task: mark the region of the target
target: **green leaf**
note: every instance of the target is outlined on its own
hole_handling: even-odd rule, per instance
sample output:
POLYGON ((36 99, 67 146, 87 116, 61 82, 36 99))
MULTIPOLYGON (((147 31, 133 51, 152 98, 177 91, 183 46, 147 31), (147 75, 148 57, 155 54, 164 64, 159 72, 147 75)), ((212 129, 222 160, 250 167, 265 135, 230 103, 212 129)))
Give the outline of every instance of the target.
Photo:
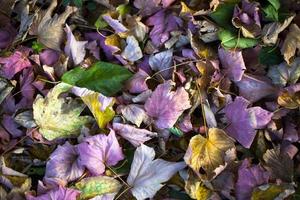
POLYGON ((218 31, 218 36, 221 41, 222 46, 226 48, 249 48, 255 46, 258 42, 258 40, 256 39, 248 38, 244 38, 242 37, 238 38, 238 36, 231 32, 227 30, 223 29, 222 29, 218 31))
POLYGON ((235 28, 232 26, 232 22, 231 22, 233 14, 233 9, 234 11, 235 4, 222 4, 218 6, 216 10, 209 15, 218 25, 224 28, 231 30, 235 28))
POLYGON ((62 3, 65 7, 66 6, 72 1, 70 0, 63 0, 62 3))
POLYGON ((268 0, 268 1, 275 9, 276 10, 278 11, 280 7, 280 0, 268 0))
POLYGON ((96 9, 96 3, 94 2, 88 2, 87 5, 87 9, 90 11, 95 11, 96 9))
POLYGON ((32 49, 33 49, 35 53, 39 53, 46 47, 44 45, 36 41, 34 41, 32 45, 32 49))
POLYGON ((179 137, 182 137, 184 134, 181 130, 175 127, 173 127, 169 129, 170 132, 175 135, 179 137))
POLYGON ((108 26, 107 22, 103 20, 102 15, 100 15, 94 24, 94 26, 98 29, 102 29, 108 26))
POLYGON ((266 6, 266 7, 262 9, 265 15, 265 17, 267 20, 274 21, 278 21, 278 10, 277 10, 271 5, 270 5, 266 6))
POLYGON ((259 61, 261 64, 268 65, 276 65, 281 63, 282 61, 283 63, 283 58, 282 56, 279 48, 275 46, 267 46, 269 47, 264 47, 260 50, 259 55, 259 61))
POLYGON ((266 19, 272 21, 277 21, 279 20, 279 16, 280 2, 279 0, 268 0, 269 4, 269 5, 266 6, 262 9, 264 13, 266 19))
POLYGON ((91 177, 82 179, 81 181, 75 184, 76 189, 81 190, 80 199, 89 199, 94 197, 98 195, 102 195, 112 193, 117 193, 120 189, 122 185, 115 179, 111 177, 105 176, 100 176, 96 177, 91 177))
POLYGON ((130 12, 130 8, 132 8, 127 4, 122 4, 120 5, 115 9, 118 11, 118 12, 120 16, 124 16, 126 14, 130 12))
POLYGON ((64 74, 62 78, 63 82, 73 85, 86 88, 103 94, 106 96, 111 96, 118 92, 122 89, 124 82, 129 79, 132 75, 132 73, 124 67, 119 65, 100 61, 94 64, 89 68, 85 69, 78 67, 64 74))
POLYGON ((69 98, 65 98, 59 97, 61 93, 67 92, 72 86, 68 84, 64 83, 60 83, 53 88, 47 95, 44 99, 41 95, 37 96, 33 104, 33 109, 34 119, 36 123, 39 127, 39 131, 42 135, 42 136, 48 140, 53 140, 59 138, 66 138, 71 136, 75 136, 79 135, 81 130, 82 126, 92 121, 92 118, 89 116, 80 116, 85 106, 82 102, 69 98))
POLYGON ((74 5, 78 7, 82 7, 83 3, 83 1, 81 0, 73 0, 74 5))

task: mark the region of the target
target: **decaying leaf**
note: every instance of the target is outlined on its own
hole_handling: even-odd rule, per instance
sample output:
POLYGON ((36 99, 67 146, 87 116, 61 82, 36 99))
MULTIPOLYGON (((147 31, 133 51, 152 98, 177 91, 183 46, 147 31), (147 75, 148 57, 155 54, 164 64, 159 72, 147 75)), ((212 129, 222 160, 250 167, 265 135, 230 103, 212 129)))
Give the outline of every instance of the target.
POLYGON ((92 121, 89 116, 80 116, 80 115, 84 108, 84 104, 81 103, 74 99, 70 98, 65 98, 59 97, 61 93, 66 92, 70 90, 72 86, 64 83, 60 83, 53 88, 47 95, 44 99, 41 95, 38 95, 33 104, 33 111, 34 119, 39 128, 40 133, 48 140, 53 140, 59 138, 63 138, 78 135, 82 126, 92 121))
POLYGON ((281 49, 281 52, 284 57, 285 61, 289 64, 292 62, 291 59, 295 54, 297 49, 299 50, 300 48, 300 28, 296 25, 298 24, 291 24, 290 29, 289 27, 289 32, 286 37, 284 41, 283 45, 281 49))
POLYGON ((265 162, 265 168, 270 172, 272 177, 276 179, 277 178, 278 178, 285 182, 292 182, 293 180, 293 175, 294 165, 292 159, 285 153, 280 152, 280 148, 276 146, 276 148, 269 150, 268 149, 264 155, 263 154, 263 159, 265 162))
POLYGON ((235 147, 234 142, 223 130, 216 128, 211 128, 208 132, 208 138, 202 137, 204 136, 198 135, 194 136, 190 141, 188 149, 184 157, 185 162, 201 177, 205 179, 209 179, 213 178, 216 174, 216 169, 226 164, 226 162, 230 162, 232 158, 228 160, 229 154, 232 154, 232 151, 235 151, 235 147))
POLYGON ((291 109, 295 109, 299 107, 300 107, 300 93, 299 84, 295 84, 297 85, 291 86, 282 91, 278 97, 277 101, 279 105, 280 105, 286 108, 291 109))
POLYGON ((293 16, 288 17, 283 23, 275 22, 267 24, 263 27, 262 34, 262 39, 265 44, 270 45, 276 44, 276 41, 277 43, 279 33, 280 33, 289 26, 289 25, 292 21, 294 19, 295 15, 291 15, 293 16))
POLYGON ((115 179, 111 177, 105 176, 97 176, 93 177, 85 178, 80 181, 76 183, 75 187, 79 190, 81 191, 80 196, 81 199, 90 199, 94 197, 99 195, 103 195, 113 193, 117 194, 116 193, 121 189, 122 185, 115 179))
POLYGON ((186 181, 185 188, 186 192, 188 193, 191 198, 198 200, 209 199, 213 192, 206 187, 205 186, 201 180, 197 180, 196 178, 192 178, 188 177, 190 178, 186 181))
POLYGON ((38 41, 45 45, 46 47, 59 51, 61 50, 60 46, 63 40, 63 33, 64 35, 63 26, 64 24, 67 19, 72 13, 76 12, 77 8, 75 7, 67 7, 65 11, 61 14, 60 15, 56 14, 52 17, 52 14, 57 5, 57 0, 53 0, 50 5, 46 11, 41 11, 36 18, 35 18, 31 28, 31 34, 33 35, 37 35, 38 39, 38 41))

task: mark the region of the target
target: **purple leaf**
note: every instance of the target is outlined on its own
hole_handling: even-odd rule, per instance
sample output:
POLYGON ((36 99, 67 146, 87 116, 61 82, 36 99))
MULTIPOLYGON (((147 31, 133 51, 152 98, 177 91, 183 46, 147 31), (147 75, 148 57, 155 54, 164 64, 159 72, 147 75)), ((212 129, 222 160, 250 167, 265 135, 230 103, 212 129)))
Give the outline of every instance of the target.
POLYGON ((148 119, 148 117, 145 111, 142 107, 141 105, 135 104, 129 104, 131 105, 124 106, 120 106, 120 109, 118 108, 126 120, 127 120, 139 127, 141 127, 140 126, 142 122, 146 122, 148 119))
POLYGON ((84 59, 86 53, 85 48, 86 43, 87 45, 87 41, 77 41, 74 36, 69 26, 66 23, 66 27, 65 30, 67 34, 67 41, 66 45, 64 49, 65 53, 72 59, 75 65, 77 65, 81 63, 84 59))
POLYGON ((151 56, 149 60, 149 65, 150 65, 152 70, 160 72, 160 73, 164 78, 169 79, 172 75, 173 69, 171 68, 172 64, 173 56, 173 51, 171 48, 170 50, 164 51, 151 56))
POLYGON ((145 129, 140 129, 130 125, 118 123, 113 123, 113 128, 116 132, 118 134, 122 137, 130 142, 133 146, 137 147, 144 143, 145 142, 152 139, 152 137, 158 136, 157 135, 157 133, 149 131, 145 129))
POLYGON ((45 177, 53 178, 59 178, 67 181, 68 182, 73 181, 80 177, 84 172, 84 167, 80 165, 77 159, 78 155, 76 147, 66 142, 63 146, 58 146, 54 152, 50 155, 50 160, 47 162, 46 169, 45 177))
POLYGON ((44 51, 39 54, 39 58, 42 64, 45 65, 51 66, 55 64, 58 60, 59 59, 59 55, 58 51, 56 51, 52 49, 45 49, 44 51))
POLYGON ((120 146, 113 130, 111 130, 110 134, 107 136, 103 134, 99 134, 85 139, 82 143, 78 145, 78 148, 80 163, 84 166, 94 175, 100 175, 104 173, 105 169, 105 165, 111 166, 115 165, 125 157, 122 152, 122 148, 120 146))
POLYGON ((191 107, 189 100, 189 95, 182 86, 175 91, 171 91, 173 83, 172 81, 168 81, 164 83, 159 85, 152 94, 150 98, 146 101, 145 105, 145 109, 148 115, 152 117, 156 126, 160 129, 169 128, 173 127, 176 122, 178 118, 183 112, 185 110, 191 107))
POLYGON ((168 7, 174 2, 176 1, 174 0, 162 0, 162 3, 161 1, 163 8, 167 8, 168 7))
POLYGON ((13 42, 14 38, 15 37, 17 33, 15 29, 11 24, 7 24, 6 26, 0 29, 0 49, 2 49, 6 48, 13 42))
POLYGON ((226 131, 230 136, 234 138, 241 144, 246 148, 250 148, 251 145, 255 137, 256 133, 256 129, 264 128, 271 120, 273 114, 259 107, 246 108, 249 106, 250 102, 243 98, 238 96, 234 101, 226 106, 224 110, 229 124, 226 131))
POLYGON ((147 90, 148 88, 147 83, 146 85, 146 80, 149 76, 144 70, 140 69, 139 70, 139 71, 132 76, 127 82, 126 87, 129 91, 131 93, 140 93, 147 90))
POLYGON ((242 78, 239 82, 236 82, 236 84, 239 88, 239 95, 242 96, 251 102, 255 102, 265 97, 275 95, 276 93, 276 89, 270 82, 270 80, 264 77, 245 74, 244 74, 242 78))
POLYGON ((233 25, 237 28, 241 28, 244 37, 248 37, 253 38, 259 35, 261 31, 261 27, 259 13, 259 3, 257 2, 250 2, 247 0, 243 0, 242 3, 242 8, 240 8, 237 4, 235 8, 232 21, 233 25))
POLYGON ((170 32, 174 31, 179 30, 183 23, 182 19, 163 9, 152 16, 148 18, 147 22, 146 20, 146 25, 150 26, 154 26, 151 31, 150 33, 150 37, 152 41, 155 46, 159 46, 163 44, 168 40, 170 36, 170 32))
POLYGON ((147 16, 151 15, 156 12, 160 9, 159 4, 161 0, 134 0, 134 6, 139 9, 139 13, 143 16, 147 16))
POLYGON ((103 20, 105 20, 109 25, 111 27, 117 32, 115 33, 123 33, 129 30, 123 25, 123 24, 119 22, 119 20, 114 19, 108 14, 104 14, 106 15, 102 15, 103 20))
POLYGON ((245 159, 239 168, 238 173, 238 177, 236 185, 236 194, 237 200, 242 200, 251 199, 253 189, 258 186, 259 186, 268 182, 269 177, 269 173, 265 171, 262 167, 257 165, 253 166, 252 167, 249 161, 250 160, 245 159))
POLYGON ((241 80, 245 70, 246 70, 246 67, 242 56, 242 52, 240 51, 227 50, 221 47, 219 47, 218 52, 219 58, 221 62, 223 67, 225 70, 225 74, 227 74, 230 79, 234 81, 239 81, 241 80))
POLYGON ((78 190, 71 189, 69 188, 65 188, 60 186, 60 187, 56 188, 58 189, 51 190, 45 194, 35 197, 29 194, 30 195, 26 195, 26 199, 29 200, 76 200, 80 193, 78 190))
POLYGON ((31 67, 32 65, 28 58, 29 54, 31 51, 31 50, 27 48, 23 48, 25 49, 18 50, 8 57, 2 58, 0 58, 0 64, 3 64, 3 67, 1 68, 1 72, 0 72, 2 76, 8 79, 12 79, 15 74, 23 70, 24 68, 31 67))

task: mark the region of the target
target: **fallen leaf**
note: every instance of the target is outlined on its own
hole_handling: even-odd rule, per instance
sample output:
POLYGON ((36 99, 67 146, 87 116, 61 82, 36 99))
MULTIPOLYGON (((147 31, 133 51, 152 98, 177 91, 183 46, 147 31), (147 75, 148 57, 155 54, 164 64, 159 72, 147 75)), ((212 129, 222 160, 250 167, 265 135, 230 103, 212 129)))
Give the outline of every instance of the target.
POLYGON ((295 84, 298 80, 300 76, 300 58, 295 58, 295 59, 290 65, 290 67, 288 64, 284 62, 278 65, 272 66, 270 67, 267 75, 271 78, 273 83, 276 85, 283 86, 283 87, 287 85, 285 84, 295 84))
POLYGON ((300 28, 295 24, 291 24, 289 30, 289 32, 286 37, 282 46, 281 51, 281 52, 284 57, 285 61, 289 64, 292 62, 291 59, 295 54, 297 49, 299 49, 300 47, 300 28))
POLYGON ((159 85, 152 94, 147 100, 145 104, 145 109, 148 115, 154 119, 154 123, 157 127, 161 129, 168 128, 172 128, 176 122, 178 118, 183 112, 185 110, 191 107, 188 94, 184 88, 180 87, 175 91, 171 91, 173 85, 172 81, 168 81, 163 84, 159 85))
POLYGON ((129 104, 131 105, 127 105, 120 108, 120 110, 122 114, 125 118, 127 120, 139 127, 143 123, 141 122, 146 122, 148 119, 148 115, 147 115, 145 110, 140 105, 136 104, 129 104))
POLYGON ((32 67, 32 65, 28 58, 29 54, 31 51, 30 49, 24 48, 25 49, 18 50, 8 57, 0 58, 0 64, 3 64, 3 67, 2 67, 0 72, 2 76, 8 79, 12 79, 14 76, 16 74, 26 68, 31 67, 32 67))
POLYGON ((157 136, 158 135, 156 132, 152 132, 145 129, 136 128, 133 126, 126 124, 117 123, 113 123, 113 128, 116 132, 119 135, 130 142, 133 146, 137 147, 144 143, 145 142, 152 139, 152 138, 157 136))
POLYGON ((65 30, 67 34, 67 40, 66 45, 64 49, 64 51, 73 61, 75 65, 77 65, 81 63, 84 59, 86 53, 85 49, 85 45, 89 42, 85 41, 77 41, 74 36, 69 26, 66 23, 66 27, 65 30))
POLYGON ((159 189, 163 187, 162 183, 167 181, 178 171, 183 169, 186 165, 182 162, 175 163, 166 161, 161 159, 154 159, 155 153, 154 149, 142 144, 136 150, 134 154, 134 158, 131 167, 129 175, 127 179, 127 183, 133 187, 130 189, 134 197, 138 200, 143 200, 147 198, 153 198, 156 193, 159 189))
POLYGON ((45 194, 40 195, 36 197, 35 197, 30 194, 26 195, 26 199, 29 200, 47 200, 51 199, 60 200, 67 200, 65 199, 72 200, 76 200, 78 196, 79 198, 80 191, 74 189, 62 187, 62 186, 57 187, 59 188, 53 189, 49 191, 45 194))
POLYGON ((223 130, 216 128, 212 128, 208 130, 208 137, 206 138, 200 135, 194 136, 190 141, 189 146, 186 153, 184 157, 185 162, 201 177, 209 180, 213 178, 216 174, 216 169, 220 167, 225 165, 226 161, 226 154, 235 149, 234 141, 229 137, 227 135, 223 130), (204 174, 200 171, 200 170, 204 170, 204 174))
POLYGON ((113 166, 117 164, 121 160, 125 158, 122 152, 122 148, 120 146, 113 130, 112 129, 108 136, 101 134, 96 135, 91 137, 85 138, 83 142, 78 145, 79 160, 80 164, 84 166, 94 175, 102 175, 105 171, 106 166, 113 166))
POLYGON ((99 61, 87 69, 85 69, 78 67, 74 69, 69 71, 63 75, 62 80, 63 81, 69 84, 89 89, 100 93, 106 96, 110 96, 116 93, 121 90, 124 82, 129 79, 133 75, 126 68, 119 65, 110 63, 104 62, 99 61))
POLYGON ((61 145, 56 148, 54 152, 51 153, 49 161, 47 162, 46 169, 45 177, 52 178, 59 178, 68 182, 73 181, 79 178, 84 172, 84 167, 79 164, 78 159, 78 155, 76 147, 67 142, 63 145, 61 145))
POLYGON ((245 159, 240 166, 238 170, 238 175, 236 185, 236 189, 235 193, 237 200, 251 199, 252 193, 255 187, 259 186, 268 182, 269 178, 269 173, 264 170, 261 166, 257 165, 251 166, 250 160, 246 159, 245 159))
POLYGON ((112 193, 115 194, 121 189, 122 185, 115 179, 111 177, 105 176, 98 176, 94 177, 91 177, 85 178, 81 180, 75 184, 76 189, 80 190, 81 191, 80 195, 80 199, 90 199, 99 195, 104 195, 112 193))
POLYGON ((134 62, 142 58, 143 56, 142 50, 141 50, 138 42, 134 36, 128 36, 126 40, 127 45, 122 53, 121 52, 122 57, 123 57, 131 62, 134 62))
POLYGON ((284 182, 291 183, 293 180, 294 169, 294 165, 293 160, 287 155, 289 154, 280 151, 280 147, 274 147, 276 148, 267 150, 263 156, 264 163, 264 167, 269 171, 271 176, 275 179, 279 179, 284 182))
POLYGON ((278 36, 281 32, 287 28, 292 21, 294 19, 295 15, 293 15, 285 19, 283 23, 275 22, 267 24, 263 27, 262 34, 262 39, 264 43, 265 44, 269 45, 273 45, 276 44, 277 40, 278 40, 278 36))
POLYGON ((37 35, 38 37, 38 41, 45 45, 47 47, 55 50, 60 51, 60 46, 63 40, 63 33, 64 35, 63 26, 67 18, 73 13, 76 12, 77 8, 75 7, 67 7, 65 11, 61 14, 60 15, 56 14, 52 17, 51 17, 54 9, 56 8, 57 4, 57 0, 53 0, 47 10, 39 13, 37 19, 36 17, 31 27, 32 28, 31 33, 33 35, 37 35))
POLYGON ((103 95, 100 93, 89 90, 85 88, 73 87, 72 92, 78 96, 80 96, 83 101, 88 107, 96 119, 97 123, 100 128, 105 128, 108 123, 112 120, 115 115, 115 111, 114 111, 112 106, 113 106, 115 102, 115 98, 107 97, 103 95))
POLYGON ((218 31, 218 36, 221 41, 222 46, 226 48, 243 48, 241 49, 253 47, 256 45, 257 45, 258 41, 257 39, 249 38, 245 38, 239 37, 233 33, 227 30, 222 29, 218 31))
POLYGON ((229 135, 237 140, 241 144, 246 148, 250 148, 251 145, 255 137, 256 133, 256 129, 262 129, 270 122, 273 115, 272 113, 259 107, 255 107, 247 108, 249 106, 250 102, 242 97, 237 96, 234 102, 227 105, 224 109, 228 124, 226 131, 229 135))
POLYGON ((169 50, 160 52, 154 55, 151 55, 149 59, 149 64, 152 70, 159 72, 163 77, 167 79, 171 77, 172 76, 173 68, 171 68, 173 59, 173 50, 171 49, 169 50))
POLYGON ((64 138, 78 135, 82 126, 92 121, 89 116, 80 116, 80 115, 84 108, 84 105, 74 99, 61 98, 59 95, 70 90, 72 86, 64 83, 60 83, 53 88, 47 95, 45 98, 39 95, 36 98, 33 104, 33 109, 34 119, 36 123, 39 127, 39 132, 48 140, 53 140, 59 138, 64 138))
POLYGON ((246 69, 246 68, 242 54, 242 52, 237 50, 227 50, 223 48, 219 48, 218 51, 219 58, 222 64, 223 68, 225 68, 225 74, 228 75, 229 78, 234 81, 240 81, 246 69))

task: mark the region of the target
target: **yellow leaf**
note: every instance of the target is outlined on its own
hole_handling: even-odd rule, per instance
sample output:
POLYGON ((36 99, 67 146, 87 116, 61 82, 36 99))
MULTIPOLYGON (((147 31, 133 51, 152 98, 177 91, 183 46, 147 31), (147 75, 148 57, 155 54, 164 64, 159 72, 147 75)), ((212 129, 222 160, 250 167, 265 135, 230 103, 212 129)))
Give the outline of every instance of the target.
POLYGON ((189 30, 189 36, 191 45, 195 53, 201 58, 209 59, 213 59, 216 56, 215 53, 212 48, 203 42, 199 37, 199 35, 193 35, 189 30))
POLYGON ((197 180, 194 178, 190 179, 190 177, 186 183, 185 188, 185 189, 187 193, 191 198, 199 200, 203 200, 210 199, 208 198, 212 195, 212 191, 205 187, 203 183, 199 180, 197 180))
POLYGON ((287 91, 283 91, 285 92, 282 92, 279 96, 277 100, 278 104, 286 108, 291 109, 295 109, 299 107, 300 107, 300 92, 295 92, 297 93, 292 94, 287 91))
POLYGON ((108 36, 105 38, 105 45, 112 46, 116 48, 115 52, 119 51, 121 48, 121 39, 117 34, 113 34, 108 36))
POLYGON ((100 95, 104 98, 110 98, 104 96, 99 93, 95 92, 92 93, 85 96, 81 97, 84 103, 87 105, 94 116, 95 117, 99 127, 102 128, 103 128, 112 120, 115 115, 115 112, 112 107, 115 101, 112 97, 111 99, 112 99, 109 105, 105 107, 102 104, 99 100, 100 95))
POLYGON ((197 82, 200 88, 203 89, 207 88, 207 85, 208 87, 211 80, 211 78, 214 72, 214 69, 212 65, 208 62, 198 62, 196 65, 197 68, 200 73, 200 78, 197 79, 197 82))
POLYGON ((181 10, 180 14, 191 13, 192 15, 195 11, 191 9, 183 2, 181 2, 181 10))
POLYGON ((291 63, 290 59, 295 55, 297 49, 300 49, 300 28, 295 24, 291 24, 289 31, 289 32, 286 37, 282 47, 281 49, 281 53, 284 55, 284 58, 289 65, 291 63))
POLYGON ((201 178, 210 180, 212 178, 216 175, 216 169, 222 166, 226 163, 226 158, 229 152, 232 153, 233 149, 235 154, 235 148, 234 141, 229 137, 226 134, 223 130, 216 128, 211 128, 208 132, 208 138, 202 137, 204 136, 198 135, 194 136, 190 141, 188 149, 186 154, 184 158, 186 163, 198 174, 201 178), (206 173, 204 174, 199 173, 200 169, 206 173))

